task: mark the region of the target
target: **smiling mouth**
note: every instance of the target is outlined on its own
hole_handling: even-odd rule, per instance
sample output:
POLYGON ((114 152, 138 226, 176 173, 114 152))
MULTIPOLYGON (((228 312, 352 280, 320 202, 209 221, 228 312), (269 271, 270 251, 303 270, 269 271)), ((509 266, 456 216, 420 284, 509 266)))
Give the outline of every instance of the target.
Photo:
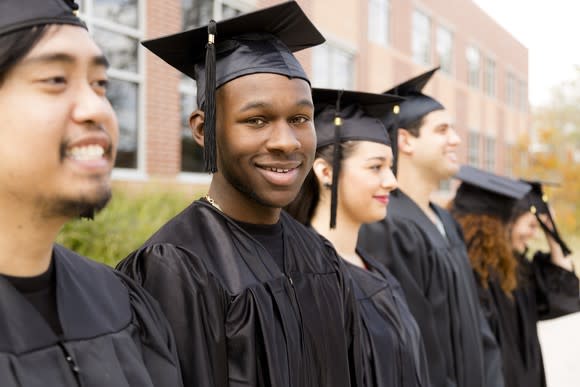
POLYGON ((287 168, 289 169, 283 168, 279 168, 263 167, 259 167, 265 170, 277 173, 287 173, 296 169, 298 168, 287 168))
POLYGON ((99 160, 103 158, 106 152, 104 148, 100 145, 94 144, 95 145, 77 146, 73 147, 67 150, 66 155, 68 158, 79 161, 88 161, 99 160))

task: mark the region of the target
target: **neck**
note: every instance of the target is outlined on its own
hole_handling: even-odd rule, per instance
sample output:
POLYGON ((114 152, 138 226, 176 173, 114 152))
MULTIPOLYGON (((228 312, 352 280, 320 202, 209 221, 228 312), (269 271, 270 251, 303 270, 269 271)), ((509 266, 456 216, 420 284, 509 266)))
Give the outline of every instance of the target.
POLYGON ((233 219, 243 222, 253 224, 273 224, 277 223, 280 217, 281 208, 267 206, 259 203, 254 199, 236 189, 226 182, 222 175, 218 177, 216 173, 210 184, 208 194, 223 213, 233 219))
POLYGON ((339 255, 344 259, 357 266, 364 267, 364 263, 356 251, 358 234, 361 224, 352 220, 338 209, 337 218, 337 223, 336 228, 330 230, 330 204, 327 202, 320 202, 316 208, 315 213, 311 221, 311 226, 320 234, 330 241, 339 255))
POLYGON ((430 203, 431 194, 437 190, 439 183, 439 181, 430 174, 414 166, 409 162, 404 160, 399 162, 398 173, 397 172, 398 187, 408 196, 427 214, 431 214, 430 203))
POLYGON ((34 276, 44 273, 49 267, 52 254, 53 245, 59 231, 67 219, 47 219, 39 218, 39 209, 23 206, 15 198, 8 202, 0 202, 0 239, 0 274, 24 277, 34 276))

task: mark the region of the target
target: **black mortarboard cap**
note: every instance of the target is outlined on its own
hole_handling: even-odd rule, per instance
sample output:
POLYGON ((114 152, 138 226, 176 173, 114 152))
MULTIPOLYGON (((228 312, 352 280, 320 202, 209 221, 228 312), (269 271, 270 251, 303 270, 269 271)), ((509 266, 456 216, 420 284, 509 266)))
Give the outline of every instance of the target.
POLYGON ((310 47, 323 43, 325 39, 294 0, 254 12, 245 14, 219 22, 210 21, 207 26, 143 42, 143 45, 169 64, 196 81, 198 86, 197 103, 205 111, 204 134, 204 160, 206 172, 217 172, 215 141, 215 90, 230 81, 242 76, 259 73, 272 73, 308 80, 306 73, 292 53, 310 47))
POLYGON ((315 108, 315 116, 314 120, 317 136, 317 148, 334 144, 333 165, 333 175, 331 189, 331 203, 330 228, 334 228, 336 224, 336 212, 338 196, 338 179, 340 172, 340 166, 342 157, 340 143, 347 141, 368 141, 391 145, 391 140, 384 122, 392 111, 394 106, 404 100, 400 97, 386 94, 376 94, 361 92, 314 88, 312 91, 315 108))
POLYGON ((0 36, 23 29, 41 25, 58 24, 70 24, 86 28, 86 26, 76 15, 79 6, 72 0, 0 0, 0 36))
POLYGON ((531 190, 520 202, 527 207, 531 213, 535 215, 542 229, 554 238, 555 241, 561 246, 563 254, 566 256, 571 254, 571 251, 567 245, 562 239, 559 233, 554 219, 549 208, 547 194, 543 191, 543 186, 553 184, 548 182, 537 181, 521 180, 531 185, 531 190), (552 228, 549 227, 542 219, 539 215, 546 215, 552 224, 552 228))
POLYGON ((386 91, 385 94, 397 95, 405 98, 405 101, 401 103, 398 109, 398 114, 391 115, 389 121, 385 124, 396 128, 392 131, 394 162, 393 169, 396 175, 397 169, 398 145, 398 128, 406 128, 406 126, 433 111, 445 109, 442 104, 433 98, 422 93, 422 90, 439 68, 437 67, 410 79, 386 91))
POLYGON ((504 222, 509 221, 512 209, 518 200, 522 198, 531 190, 531 186, 524 182, 498 175, 467 165, 463 165, 455 176, 458 179, 462 181, 453 200, 453 205, 454 209, 461 213, 484 214, 498 217, 504 222))

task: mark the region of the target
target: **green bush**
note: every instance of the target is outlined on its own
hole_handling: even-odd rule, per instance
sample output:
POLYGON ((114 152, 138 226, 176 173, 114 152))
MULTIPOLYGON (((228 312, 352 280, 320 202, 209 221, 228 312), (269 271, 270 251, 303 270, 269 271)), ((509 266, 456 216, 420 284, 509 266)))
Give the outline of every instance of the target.
POLYGON ((111 201, 106 208, 97 215, 94 220, 75 220, 66 224, 61 231, 57 239, 58 242, 80 254, 109 265, 114 266, 131 252, 139 247, 158 229, 171 218, 187 206, 191 201, 199 196, 192 197, 180 192, 171 191, 167 192, 143 192, 131 194, 120 190, 115 190, 111 201))

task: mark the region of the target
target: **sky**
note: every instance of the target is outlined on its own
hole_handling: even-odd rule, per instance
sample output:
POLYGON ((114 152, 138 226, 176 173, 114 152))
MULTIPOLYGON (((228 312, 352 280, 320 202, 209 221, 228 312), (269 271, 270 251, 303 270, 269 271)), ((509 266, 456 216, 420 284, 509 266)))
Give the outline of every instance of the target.
POLYGON ((574 79, 574 65, 580 65, 580 1, 576 0, 472 0, 483 10, 529 49, 529 95, 532 106, 537 106, 548 102, 550 88, 566 80, 574 79))

